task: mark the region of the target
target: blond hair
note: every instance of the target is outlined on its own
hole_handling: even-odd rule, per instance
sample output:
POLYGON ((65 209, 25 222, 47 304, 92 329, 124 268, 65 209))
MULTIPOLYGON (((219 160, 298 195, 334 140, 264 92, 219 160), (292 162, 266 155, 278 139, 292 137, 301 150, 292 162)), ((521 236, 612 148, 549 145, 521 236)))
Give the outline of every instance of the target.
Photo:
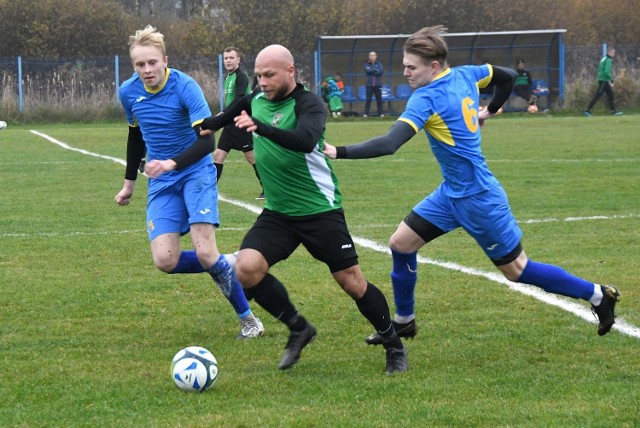
POLYGON ((132 49, 137 46, 150 46, 158 48, 161 52, 162 56, 165 57, 166 55, 166 48, 164 40, 164 36, 162 33, 158 32, 156 28, 148 24, 143 30, 139 30, 133 35, 129 37, 129 52, 131 53, 132 49))

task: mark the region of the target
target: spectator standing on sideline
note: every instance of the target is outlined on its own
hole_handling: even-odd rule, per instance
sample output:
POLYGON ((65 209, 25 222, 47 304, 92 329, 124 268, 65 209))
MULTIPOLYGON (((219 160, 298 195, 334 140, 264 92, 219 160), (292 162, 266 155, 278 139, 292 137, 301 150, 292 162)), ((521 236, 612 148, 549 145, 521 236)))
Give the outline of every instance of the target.
POLYGON ((386 298, 379 289, 365 279, 358 263, 358 256, 345 221, 339 184, 328 160, 322 152, 326 118, 323 100, 294 80, 296 72, 293 57, 288 49, 280 45, 270 45, 262 50, 256 58, 255 69, 260 89, 241 99, 222 114, 203 120, 202 129, 216 130, 231 123, 254 135, 254 145, 257 165, 262 177, 266 196, 266 206, 243 239, 235 267, 239 278, 249 296, 289 328, 290 335, 279 365, 279 369, 288 369, 299 360, 301 352, 316 336, 316 329, 294 307, 283 284, 269 272, 270 267, 288 258, 301 243, 313 257, 325 263, 336 281, 355 302, 362 315, 373 325, 386 349, 386 374, 405 372, 408 367, 406 350, 392 326, 386 298))
POLYGON ((377 60, 377 52, 371 51, 368 56, 368 58, 364 65, 364 69, 367 77, 366 88, 366 96, 364 116, 365 117, 369 116, 372 97, 375 95, 377 106, 378 116, 384 117, 382 106, 381 81, 381 77, 384 71, 382 63, 377 60))
POLYGON ((208 272, 233 307, 240 320, 241 328, 239 339, 261 336, 264 330, 260 320, 254 316, 234 271, 225 258, 217 249, 214 226, 219 224, 217 193, 211 156, 215 143, 212 135, 200 136, 200 123, 211 114, 202 90, 190 76, 169 67, 163 35, 150 25, 129 38, 129 50, 135 74, 120 87, 120 97, 129 125, 124 186, 115 197, 116 204, 123 206, 128 205, 133 195, 140 162, 146 151, 149 157, 144 170, 150 178, 148 186, 147 223, 153 261, 157 268, 168 274, 208 272), (190 231, 194 250, 180 251, 180 236, 190 231))
POLYGON ((608 47, 606 54, 599 62, 597 78, 598 84, 597 90, 589 103, 583 112, 584 116, 589 117, 591 116, 591 111, 603 93, 606 94, 611 112, 614 115, 621 115, 624 113, 616 110, 613 89, 614 80, 613 67, 613 60, 616 54, 616 50, 612 47, 608 47))
MULTIPOLYGON (((599 320, 598 335, 605 335, 615 322, 614 309, 620 293, 613 287, 594 283, 572 275, 559 267, 529 260, 521 245, 522 233, 511 211, 505 191, 489 169, 482 152, 480 127, 483 121, 495 115, 511 94, 515 72, 511 69, 488 65, 473 65, 450 68, 447 62, 448 48, 444 39, 445 27, 438 26, 423 28, 409 37, 405 43, 403 60, 404 74, 414 91, 407 103, 405 110, 385 135, 351 146, 335 147, 325 143, 324 151, 330 158, 363 159, 392 154, 423 128, 442 172, 444 180, 439 187, 416 205, 400 224, 390 239, 393 264, 391 278, 396 308, 394 323, 397 333, 403 337, 414 337, 417 331, 414 308, 414 294, 417 277, 417 250, 438 237, 461 227, 472 236, 495 265, 507 279, 540 287, 546 291, 588 301, 599 320), (487 108, 478 113, 479 98, 478 89, 489 85, 495 86, 494 95, 487 108)), ((367 343, 377 344, 381 343, 379 334, 375 333, 366 339, 367 343)))
MULTIPOLYGON (((237 128, 232 124, 224 128, 218 142, 218 144, 213 156, 217 180, 219 182, 223 171, 224 163, 231 149, 242 151, 247 161, 253 168, 256 176, 262 188, 262 183, 257 169, 255 165, 255 159, 253 149, 253 144, 251 135, 237 128)), ((224 66, 227 72, 224 82, 224 107, 225 109, 235 100, 251 92, 248 75, 240 69, 240 64, 241 58, 237 48, 231 46, 224 49, 223 59, 224 66)), ((264 199, 264 191, 262 190, 260 194, 256 199, 264 199)))

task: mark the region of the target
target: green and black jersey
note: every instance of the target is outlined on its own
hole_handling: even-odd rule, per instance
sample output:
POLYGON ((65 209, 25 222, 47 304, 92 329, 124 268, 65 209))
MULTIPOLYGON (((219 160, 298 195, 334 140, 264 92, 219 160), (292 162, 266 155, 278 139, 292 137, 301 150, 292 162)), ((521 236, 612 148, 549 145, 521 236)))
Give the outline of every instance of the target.
POLYGON ((236 70, 225 77, 224 84, 224 107, 226 108, 236 99, 250 93, 251 91, 247 74, 238 68, 236 70))
POLYGON ((613 59, 610 55, 605 55, 599 63, 598 70, 597 80, 599 81, 614 82, 614 77, 612 71, 612 67, 613 59))
POLYGON ((284 100, 270 101, 258 90, 240 100, 222 114, 208 118, 202 124, 203 129, 217 130, 233 122, 234 118, 244 109, 251 115, 258 128, 253 135, 254 150, 256 165, 262 181, 266 198, 265 208, 290 216, 300 217, 316 214, 342 208, 342 198, 338 181, 332 169, 330 162, 322 152, 324 143, 325 109, 321 99, 299 84, 284 100))

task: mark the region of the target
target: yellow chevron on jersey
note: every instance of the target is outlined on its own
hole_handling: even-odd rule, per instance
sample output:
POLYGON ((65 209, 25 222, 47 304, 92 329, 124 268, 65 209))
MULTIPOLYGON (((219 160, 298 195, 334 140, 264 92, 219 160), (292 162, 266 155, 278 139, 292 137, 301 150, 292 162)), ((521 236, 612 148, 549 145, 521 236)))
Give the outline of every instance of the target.
POLYGON ((451 146, 455 146, 455 141, 454 141, 450 130, 447 125, 442 118, 438 113, 434 113, 428 119, 425 128, 428 133, 439 141, 443 143, 451 146))

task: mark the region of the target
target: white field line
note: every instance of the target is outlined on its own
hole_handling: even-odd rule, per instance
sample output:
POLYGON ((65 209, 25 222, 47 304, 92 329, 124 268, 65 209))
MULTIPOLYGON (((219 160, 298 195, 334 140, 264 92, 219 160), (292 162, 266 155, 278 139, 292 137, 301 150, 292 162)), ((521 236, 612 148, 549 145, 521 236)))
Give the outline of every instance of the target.
MULTIPOLYGON (((0 238, 14 238, 51 237, 64 237, 87 236, 100 236, 115 235, 142 234, 147 235, 146 229, 142 228, 138 230, 128 230, 106 231, 92 231, 88 232, 76 231, 64 233, 54 232, 17 233, 0 233, 0 238)), ((220 227, 215 230, 222 231, 245 231, 249 229, 246 227, 220 227)))
MULTIPOLYGON (((585 163, 589 162, 594 163, 610 163, 614 162, 621 163, 630 163, 628 162, 637 163, 640 159, 640 158, 614 158, 610 159, 602 158, 563 159, 500 159, 492 158, 487 160, 488 164, 505 162, 510 163, 585 163)), ((372 158, 367 160, 371 162, 413 162, 415 159, 404 158, 400 157, 393 157, 387 160, 383 157, 379 157, 377 158, 372 158)), ((424 160, 435 165, 436 161, 432 158, 425 156, 424 160)))
MULTIPOLYGON (((584 158, 582 159, 493 159, 489 162, 527 163, 628 163, 630 162, 635 163, 640 162, 640 158, 612 159, 592 159, 584 158)), ((76 160, 78 161, 66 160, 68 161, 38 161, 16 162, 0 162, 0 165, 23 165, 27 164, 31 165, 44 164, 62 164, 87 163, 87 161, 76 160)), ((227 158, 224 163, 246 163, 247 161, 243 158, 235 158, 231 159, 227 158)), ((399 162, 415 161, 415 159, 399 158, 394 158, 390 161, 399 162)), ((376 157, 368 160, 371 161, 376 161, 376 157)), ((378 159, 381 161, 388 161, 390 160, 378 159)), ((427 157, 424 161, 429 161, 427 157)), ((435 161, 431 163, 435 165, 435 161)), ((93 162, 99 162, 98 160, 93 162)))
MULTIPOLYGON (((505 285, 510 289, 529 296, 569 312, 590 323, 596 324, 596 320, 590 309, 569 299, 553 294, 545 292, 538 288, 524 284, 511 282, 498 273, 485 271, 460 265, 456 263, 441 261, 419 256, 417 261, 422 264, 429 264, 474 276, 482 277, 494 282, 505 285)), ((113 161, 122 165, 126 165, 125 161, 121 159, 103 155, 72 147, 45 134, 32 130, 31 132, 65 149, 74 151, 84 154, 113 161)), ((640 339, 640 328, 633 325, 618 317, 612 329, 632 337, 640 339)), ((353 236, 354 242, 361 247, 386 254, 390 254, 389 248, 370 239, 353 236)), ((219 200, 245 209, 256 214, 262 211, 260 207, 237 200, 219 195, 219 200)), ((563 221, 579 221, 576 219, 601 219, 607 217, 601 216, 593 217, 572 217, 563 221)), ((637 214, 627 216, 613 216, 609 218, 637 218, 637 214)), ((554 218, 549 221, 559 221, 554 218)))
POLYGON ((122 159, 100 154, 91 152, 86 150, 73 147, 66 144, 54 138, 43 133, 34 130, 29 131, 43 138, 67 150, 78 152, 82 154, 90 156, 113 161, 122 165, 126 166, 126 161, 122 159))
MULTIPOLYGON (((546 218, 540 219, 518 220, 518 223, 523 224, 536 224, 541 223, 564 222, 571 222, 592 221, 603 220, 626 219, 640 218, 640 214, 623 214, 625 215, 593 216, 574 217, 558 218, 546 218)), ((399 223, 393 223, 391 224, 382 224, 360 225, 349 225, 350 229, 367 228, 379 228, 396 227, 399 223)))

